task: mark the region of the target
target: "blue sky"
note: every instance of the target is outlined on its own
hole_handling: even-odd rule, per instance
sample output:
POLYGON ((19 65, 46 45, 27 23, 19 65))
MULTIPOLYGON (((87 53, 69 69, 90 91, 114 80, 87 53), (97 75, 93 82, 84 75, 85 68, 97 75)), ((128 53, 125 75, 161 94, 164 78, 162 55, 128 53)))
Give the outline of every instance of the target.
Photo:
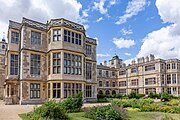
POLYGON ((165 59, 174 58, 180 58, 180 4, 179 6, 180 0, 113 0, 58 0, 54 0, 50 1, 46 0, 11 0, 3 1, 5 0, 0 0, 0 11, 2 14, 0 17, 0 36, 2 39, 2 33, 4 30, 7 34, 7 27, 9 19, 18 21, 20 22, 23 16, 32 19, 42 22, 46 22, 48 20, 52 18, 59 18, 63 17, 68 19, 85 25, 87 36, 98 39, 97 53, 97 57, 98 63, 111 59, 116 50, 116 54, 127 63, 131 60, 140 57, 144 57, 150 54, 154 54, 156 58, 161 58, 165 59))

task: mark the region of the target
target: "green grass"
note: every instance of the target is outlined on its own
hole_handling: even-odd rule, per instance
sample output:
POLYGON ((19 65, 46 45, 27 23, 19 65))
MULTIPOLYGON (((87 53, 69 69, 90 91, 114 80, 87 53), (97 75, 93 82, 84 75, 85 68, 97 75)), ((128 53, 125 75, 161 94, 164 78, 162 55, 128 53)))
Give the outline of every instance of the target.
POLYGON ((79 112, 77 113, 69 113, 68 115, 70 119, 71 120, 90 120, 92 119, 86 118, 83 116, 85 115, 84 112, 79 112))
MULTIPOLYGON (((161 120, 161 117, 162 119, 165 115, 167 116, 171 116, 169 117, 173 118, 173 120, 180 120, 180 114, 172 114, 168 113, 156 112, 128 112, 129 120, 161 120)), ((84 116, 84 112, 80 112, 76 113, 69 113, 68 115, 70 119, 71 120, 92 120, 88 118, 85 118, 84 116)), ((23 120, 31 120, 25 115, 27 114, 20 114, 19 117, 23 120)))
POLYGON ((26 114, 26 113, 22 114, 19 114, 19 117, 23 120, 31 120, 26 114))

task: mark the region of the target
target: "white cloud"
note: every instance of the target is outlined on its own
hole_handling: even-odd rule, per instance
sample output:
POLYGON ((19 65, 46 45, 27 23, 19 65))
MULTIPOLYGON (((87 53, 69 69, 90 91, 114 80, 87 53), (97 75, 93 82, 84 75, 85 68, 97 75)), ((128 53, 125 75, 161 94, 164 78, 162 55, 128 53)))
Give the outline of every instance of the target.
POLYGON ((115 23, 118 24, 122 24, 127 22, 127 18, 128 19, 136 15, 141 11, 144 10, 146 4, 146 0, 133 0, 128 2, 128 6, 126 8, 125 14, 124 15, 119 17, 119 20, 115 23))
POLYGON ((156 5, 158 9, 159 14, 161 18, 164 22, 168 22, 172 23, 171 25, 164 27, 161 28, 161 29, 154 31, 150 33, 143 39, 143 43, 139 52, 137 56, 138 57, 146 56, 150 54, 154 54, 157 58, 162 58, 166 59, 171 58, 179 58, 180 60, 180 4, 180 0, 165 0, 167 1, 161 0, 157 0, 156 3, 156 5))
POLYGON ((105 54, 97 54, 97 57, 107 57, 111 55, 107 53, 105 54))
POLYGON ((105 1, 107 0, 101 0, 98 2, 94 2, 94 4, 93 9, 98 11, 102 14, 107 14, 108 10, 109 9, 105 8, 104 4, 105 6, 105 1))
MULTIPOLYGON (((87 15, 86 13, 83 13, 84 16, 81 16, 80 13, 82 9, 82 7, 81 3, 76 0, 54 0, 50 1, 38 0, 0 0, 0 14, 1 12, 0 26, 4 26, 4 23, 7 27, 9 19, 10 20, 18 21, 20 22, 23 16, 31 19, 46 23, 46 21, 52 18, 60 18, 62 17, 73 21, 78 22, 82 24, 86 24, 87 20, 86 20, 83 18, 88 16, 87 15)), ((2 28, 0 29, 0 33, 6 29, 2 28)), ((7 35, 7 31, 5 31, 6 33, 7 35)))
POLYGON ((127 40, 123 38, 113 38, 113 42, 116 46, 117 47, 120 49, 123 48, 129 48, 133 46, 134 44, 135 46, 135 44, 134 40, 128 39, 130 40, 127 40))
POLYGON ((132 29, 127 29, 123 28, 123 30, 122 28, 120 32, 123 34, 121 35, 128 35, 133 34, 133 33, 132 29))
POLYGON ((101 17, 97 19, 96 22, 100 22, 100 21, 104 20, 103 17, 101 17))
POLYGON ((131 53, 125 53, 126 56, 131 56, 131 53))
POLYGON ((117 0, 110 0, 109 2, 109 6, 115 5, 117 2, 117 0))

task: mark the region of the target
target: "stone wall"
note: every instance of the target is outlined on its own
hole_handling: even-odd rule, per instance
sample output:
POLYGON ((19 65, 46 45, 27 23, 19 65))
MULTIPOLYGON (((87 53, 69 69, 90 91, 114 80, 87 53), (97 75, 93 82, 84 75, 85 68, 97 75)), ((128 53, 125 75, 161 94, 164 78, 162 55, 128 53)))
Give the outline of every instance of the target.
POLYGON ((0 99, 3 99, 4 89, 4 85, 3 87, 5 80, 5 56, 4 55, 0 55, 0 99))

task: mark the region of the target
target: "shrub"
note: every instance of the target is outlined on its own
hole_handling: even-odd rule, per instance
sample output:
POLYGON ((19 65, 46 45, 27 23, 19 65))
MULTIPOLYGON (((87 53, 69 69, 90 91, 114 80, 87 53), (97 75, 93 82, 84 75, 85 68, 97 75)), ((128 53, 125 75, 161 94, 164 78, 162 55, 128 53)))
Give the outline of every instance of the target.
POLYGON ((84 113, 85 111, 85 116, 88 118, 95 120, 126 120, 127 118, 127 114, 125 110, 121 107, 116 106, 112 105, 113 106, 109 105, 107 106, 101 106, 89 108, 85 108, 84 113))
POLYGON ((170 106, 161 106, 160 108, 159 106, 159 111, 164 112, 171 113, 175 113, 175 110, 170 106))
POLYGON ((164 92, 160 94, 161 101, 165 101, 163 102, 167 101, 171 101, 169 100, 173 99, 173 95, 168 94, 170 93, 164 92))
POLYGON ((139 94, 133 91, 127 96, 131 99, 134 98, 139 99, 145 96, 144 94, 139 94))
POLYGON ((149 92, 151 93, 147 96, 151 98, 156 98, 160 99, 160 94, 157 94, 153 92, 149 92))
POLYGON ((174 99, 171 100, 165 104, 172 106, 180 106, 180 100, 174 99))
POLYGON ((176 113, 180 114, 180 106, 176 106, 178 107, 174 107, 174 109, 175 113, 176 113))
POLYGON ((72 96, 63 101, 62 104, 64 108, 67 112, 79 112, 80 111, 83 104, 83 95, 81 91, 80 93, 75 95, 75 96, 72 97, 72 96))
POLYGON ((57 103, 54 101, 50 101, 48 102, 47 102, 41 106, 39 107, 35 107, 33 112, 29 113, 28 115, 31 119, 35 120, 46 119, 44 120, 49 119, 60 119, 67 120, 68 118, 67 114, 66 113, 66 112, 61 104, 62 103, 57 103))

